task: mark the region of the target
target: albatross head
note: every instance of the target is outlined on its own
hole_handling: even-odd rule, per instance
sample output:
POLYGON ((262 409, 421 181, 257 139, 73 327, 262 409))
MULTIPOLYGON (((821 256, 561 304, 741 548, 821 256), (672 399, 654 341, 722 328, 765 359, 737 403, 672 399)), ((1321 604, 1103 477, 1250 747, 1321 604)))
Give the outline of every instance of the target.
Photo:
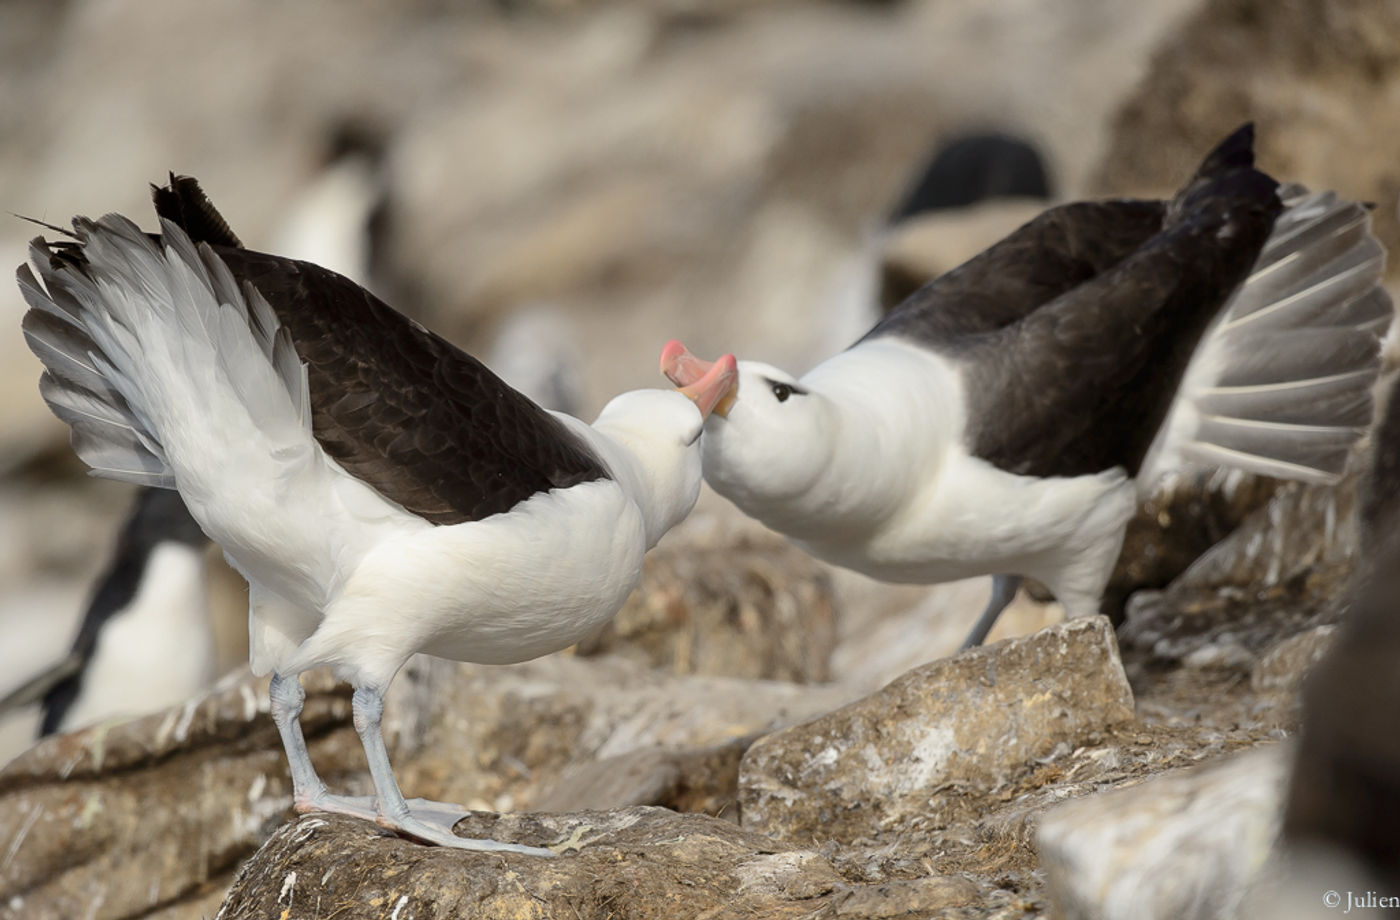
POLYGON ((592 426, 626 449, 631 481, 627 489, 645 517, 649 547, 690 512, 698 496, 701 479, 701 461, 698 441, 706 420, 715 407, 731 397, 737 376, 735 357, 726 354, 691 382, 672 390, 648 389, 632 391, 617 396, 606 405, 592 426))
MULTIPOLYGON (((777 507, 806 492, 830 464, 834 412, 830 400, 808 388, 787 372, 763 363, 746 361, 737 363, 738 381, 731 395, 716 406, 705 427, 702 452, 704 477, 718 493, 761 517, 764 508, 777 507)), ((679 387, 695 383, 715 366, 689 352, 677 341, 670 342, 662 354, 662 372, 679 387)))

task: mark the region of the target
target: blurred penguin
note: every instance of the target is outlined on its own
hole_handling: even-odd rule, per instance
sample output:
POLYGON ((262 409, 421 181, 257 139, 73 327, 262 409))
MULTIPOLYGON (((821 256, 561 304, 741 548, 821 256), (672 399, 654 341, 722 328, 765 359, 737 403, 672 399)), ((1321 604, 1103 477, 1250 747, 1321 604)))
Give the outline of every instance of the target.
POLYGON ((878 301, 881 313, 888 312, 927 282, 962 263, 1042 211, 1054 192, 1041 156, 1031 142, 1002 133, 972 133, 956 137, 939 147, 915 180, 907 188, 889 214, 880 267, 878 301), (960 213, 954 222, 947 220, 947 212, 979 206, 977 214, 960 213))
POLYGON ((886 223, 893 226, 925 213, 969 206, 989 199, 1006 198, 1027 198, 1044 201, 1052 196, 1052 188, 1040 154, 1029 142, 1009 135, 997 133, 973 133, 956 137, 938 148, 917 179, 909 187, 889 215, 886 223))
POLYGON ((40 702, 42 714, 39 736, 68 731, 111 718, 140 715, 178 704, 207 687, 214 679, 214 642, 209 620, 205 552, 208 542, 174 491, 145 488, 138 493, 129 517, 118 535, 113 559, 99 581, 69 654, 0 701, 0 711, 40 702))
POLYGON ((269 250, 333 270, 385 297, 391 271, 388 267, 389 197, 385 170, 388 146, 386 133, 368 124, 350 120, 334 123, 327 132, 324 151, 319 170, 289 205, 269 250))

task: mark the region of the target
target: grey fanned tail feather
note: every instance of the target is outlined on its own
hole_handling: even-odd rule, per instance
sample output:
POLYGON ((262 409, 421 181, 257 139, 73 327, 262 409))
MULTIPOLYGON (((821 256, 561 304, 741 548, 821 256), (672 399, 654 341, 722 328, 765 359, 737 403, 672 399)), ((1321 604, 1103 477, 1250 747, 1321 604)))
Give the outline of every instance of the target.
MULTIPOLYGON (((199 338, 225 345, 215 355, 235 387, 256 385, 237 373, 239 343, 249 342, 247 334, 220 333, 225 323, 253 331, 252 343, 276 369, 278 379, 292 397, 298 425, 310 426, 306 372, 286 331, 260 293, 237 282, 221 259, 205 244, 194 244, 178 226, 163 220, 161 239, 153 239, 121 215, 108 215, 95 222, 79 217, 73 223, 77 243, 51 244, 40 237, 31 243, 30 258, 39 275, 23 264, 16 273, 19 286, 30 308, 21 323, 28 345, 46 367, 39 389, 55 415, 72 427, 72 447, 96 475, 145 486, 176 488, 176 480, 151 417, 140 369, 154 359, 142 349, 168 347, 143 341, 134 330, 142 324, 131 311, 151 311, 199 338), (211 298, 218 309, 199 308, 211 298)), ((261 394, 239 393, 252 405, 261 394)))
POLYGON ((1354 446, 1372 421, 1374 387, 1380 368, 1380 343, 1395 316, 1391 299, 1381 286, 1386 253, 1371 232, 1369 212, 1363 205, 1338 200, 1333 192, 1311 194, 1297 185, 1279 189, 1285 206, 1250 276, 1227 304, 1189 366, 1171 414, 1152 451, 1153 474, 1190 464, 1233 467, 1264 475, 1315 482, 1334 482, 1344 473, 1354 446))
POLYGON ((122 394, 111 384, 104 373, 102 353, 87 329, 84 310, 72 287, 82 284, 95 296, 91 280, 81 273, 80 262, 56 256, 43 239, 32 241, 29 256, 43 280, 42 286, 26 263, 18 268, 17 281, 30 310, 23 316, 22 327, 28 346, 47 368, 40 380, 40 392, 54 414, 70 426, 73 449, 97 475, 146 486, 173 488, 176 484, 158 442, 142 424, 122 394))

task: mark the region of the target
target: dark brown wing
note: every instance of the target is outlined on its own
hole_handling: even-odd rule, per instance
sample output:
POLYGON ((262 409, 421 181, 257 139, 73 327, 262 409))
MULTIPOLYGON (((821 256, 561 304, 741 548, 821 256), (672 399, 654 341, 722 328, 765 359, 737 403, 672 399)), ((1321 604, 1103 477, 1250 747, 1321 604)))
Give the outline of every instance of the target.
POLYGON ((308 368, 314 435, 325 451, 346 470, 409 511, 436 524, 459 524, 503 512, 541 491, 609 477, 607 469, 586 444, 549 413, 513 389, 473 357, 400 314, 353 281, 316 265, 245 249, 193 178, 172 176, 169 187, 152 189, 157 212, 218 252, 235 277, 254 286, 270 303, 308 368))
POLYGON ((604 466, 588 447, 553 416, 509 386, 476 359, 393 310, 351 280, 311 264, 242 249, 214 247, 236 277, 252 284, 267 300, 290 333, 299 356, 308 365, 314 435, 325 451, 349 472, 415 514, 440 525, 476 520, 507 510, 536 493, 609 476, 604 466))
POLYGON ((1139 200, 1070 203, 1047 210, 971 260, 929 282, 884 317, 862 339, 893 335, 939 350, 963 336, 1001 329, 1121 261, 1161 229, 1166 202, 1139 200))
POLYGON ((1036 476, 1081 475, 1121 466, 1134 476, 1169 408, 1188 362, 1214 316, 1251 270, 1281 208, 1274 180, 1252 168, 1248 132, 1239 132, 1214 152, 1193 182, 1170 204, 1165 229, 1126 259, 1003 330, 963 340, 957 353, 968 373, 969 450, 1003 469, 1036 476))

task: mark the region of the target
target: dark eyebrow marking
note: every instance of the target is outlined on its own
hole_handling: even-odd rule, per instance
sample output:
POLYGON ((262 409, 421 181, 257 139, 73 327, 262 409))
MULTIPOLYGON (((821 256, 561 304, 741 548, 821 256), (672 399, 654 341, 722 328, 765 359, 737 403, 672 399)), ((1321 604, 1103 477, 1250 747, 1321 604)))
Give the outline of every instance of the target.
POLYGON ((789 388, 794 394, 801 395, 807 395, 808 391, 804 388, 796 384, 785 381, 780 381, 765 377, 763 379, 770 387, 780 384, 789 388))

